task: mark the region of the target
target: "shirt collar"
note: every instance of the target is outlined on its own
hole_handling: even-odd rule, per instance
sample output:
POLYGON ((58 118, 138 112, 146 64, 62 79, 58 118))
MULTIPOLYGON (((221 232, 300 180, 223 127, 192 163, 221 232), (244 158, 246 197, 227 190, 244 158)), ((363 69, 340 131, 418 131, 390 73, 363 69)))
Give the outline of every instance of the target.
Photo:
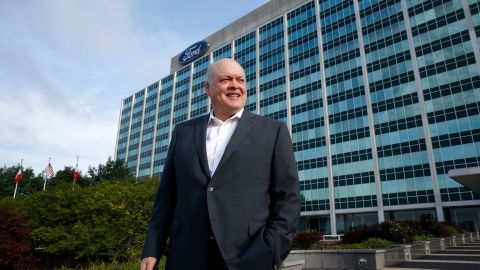
POLYGON ((209 123, 211 123, 211 121, 219 122, 222 123, 228 121, 228 120, 237 118, 240 119, 243 114, 244 110, 244 108, 243 108, 231 117, 225 120, 226 121, 222 121, 213 115, 213 108, 210 112, 209 117, 209 123))

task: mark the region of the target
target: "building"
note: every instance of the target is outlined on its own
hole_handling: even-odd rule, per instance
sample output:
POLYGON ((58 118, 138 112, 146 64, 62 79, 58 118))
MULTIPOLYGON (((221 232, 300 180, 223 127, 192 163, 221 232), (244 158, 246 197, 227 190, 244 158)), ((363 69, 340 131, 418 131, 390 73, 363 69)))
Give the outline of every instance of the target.
MULTIPOLYGON (((480 167, 480 2, 476 0, 273 0, 204 39, 210 44, 205 53, 190 63, 182 65, 178 61, 185 53, 172 57, 170 74, 122 101, 115 159, 125 160, 129 168, 139 177, 161 175, 172 128, 178 123, 208 112, 210 104, 204 93, 205 70, 209 63, 225 57, 233 57, 245 67, 248 84, 247 109, 286 122, 292 135, 301 183, 302 211, 301 228, 317 229, 326 234, 339 234, 350 228, 390 220, 413 219, 433 219, 453 221, 461 224, 468 230, 480 230, 480 196, 448 177, 449 169, 480 167)), ((187 54, 200 48, 192 46, 187 54)))

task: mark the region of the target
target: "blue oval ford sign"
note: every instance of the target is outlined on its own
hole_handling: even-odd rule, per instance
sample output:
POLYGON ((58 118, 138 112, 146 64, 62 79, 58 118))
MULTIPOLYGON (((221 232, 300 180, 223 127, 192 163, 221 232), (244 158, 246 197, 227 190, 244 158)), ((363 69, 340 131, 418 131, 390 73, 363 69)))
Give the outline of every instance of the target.
POLYGON ((182 52, 179 58, 179 64, 184 65, 193 61, 202 55, 208 50, 209 44, 205 41, 200 41, 195 43, 182 52))

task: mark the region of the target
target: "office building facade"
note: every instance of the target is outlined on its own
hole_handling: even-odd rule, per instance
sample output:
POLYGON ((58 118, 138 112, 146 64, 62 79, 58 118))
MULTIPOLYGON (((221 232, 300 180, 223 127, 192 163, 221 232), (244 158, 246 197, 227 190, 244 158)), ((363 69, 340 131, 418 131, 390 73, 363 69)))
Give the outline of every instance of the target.
POLYGON ((115 157, 124 160, 137 177, 159 176, 162 171, 172 131, 176 124, 209 112, 210 104, 204 93, 205 72, 209 63, 226 57, 235 59, 244 66, 247 78, 248 94, 246 109, 285 122, 291 132, 299 174, 302 199, 302 217, 299 227, 319 230, 326 234, 341 234, 350 228, 390 220, 415 219, 435 219, 460 223, 468 230, 479 230, 480 216, 480 196, 448 177, 449 169, 480 167, 480 0, 324 0, 304 1, 272 0, 205 39, 210 45, 206 52, 190 63, 182 65, 178 60, 186 54, 172 57, 171 74, 122 101, 115 157))

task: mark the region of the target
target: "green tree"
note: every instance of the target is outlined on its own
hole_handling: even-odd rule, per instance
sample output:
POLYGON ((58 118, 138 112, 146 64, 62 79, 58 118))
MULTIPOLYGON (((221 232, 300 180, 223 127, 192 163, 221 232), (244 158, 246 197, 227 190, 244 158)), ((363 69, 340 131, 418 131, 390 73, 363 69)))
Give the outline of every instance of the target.
POLYGON ((93 180, 90 180, 95 183, 106 180, 131 180, 133 176, 129 171, 125 163, 121 160, 112 160, 110 156, 104 166, 103 164, 98 164, 98 169, 94 167, 89 167, 88 172, 89 177, 93 180))
MULTIPOLYGON (((17 190, 17 197, 25 196, 31 194, 35 192, 43 189, 43 178, 40 176, 35 176, 34 172, 32 168, 24 168, 23 173, 23 179, 19 183, 17 190)), ((16 184, 15 177, 19 169, 19 166, 14 166, 8 167, 4 166, 3 168, 0 168, 0 197, 8 197, 13 196, 16 184)))
POLYGON ((149 180, 138 182, 127 180, 125 181, 106 181, 90 186, 85 187, 79 186, 74 189, 61 185, 15 200, 3 200, 4 204, 13 205, 27 218, 32 229, 32 237, 34 241, 35 247, 44 247, 47 253, 80 259, 97 259, 107 256, 112 259, 123 260, 138 259, 144 242, 147 225, 159 181, 149 180))
MULTIPOLYGON (((47 182, 47 187, 66 186, 64 185, 71 186, 73 183, 73 178, 75 169, 74 168, 69 166, 65 166, 63 170, 58 170, 55 175, 47 182)), ((91 183, 90 179, 86 178, 82 175, 82 173, 80 170, 80 176, 78 177, 76 185, 82 186, 86 186, 91 185, 91 183)))

